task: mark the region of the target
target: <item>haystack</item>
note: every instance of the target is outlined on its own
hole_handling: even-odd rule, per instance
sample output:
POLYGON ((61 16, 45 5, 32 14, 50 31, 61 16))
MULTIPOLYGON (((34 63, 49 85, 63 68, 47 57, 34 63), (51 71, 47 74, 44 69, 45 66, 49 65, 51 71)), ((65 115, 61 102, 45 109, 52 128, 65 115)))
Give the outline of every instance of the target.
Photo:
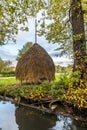
POLYGON ((55 76, 55 67, 53 61, 46 51, 39 45, 35 43, 20 59, 17 64, 16 69, 16 78, 22 81, 25 80, 29 83, 33 83, 36 84, 41 82, 45 80, 52 81, 50 80, 54 80, 55 76))

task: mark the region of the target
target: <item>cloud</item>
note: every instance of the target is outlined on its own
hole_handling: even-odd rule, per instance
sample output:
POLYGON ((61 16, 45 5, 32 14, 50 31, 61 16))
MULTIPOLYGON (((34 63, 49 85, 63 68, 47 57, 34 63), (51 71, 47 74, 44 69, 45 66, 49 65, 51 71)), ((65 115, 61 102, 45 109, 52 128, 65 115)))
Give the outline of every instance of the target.
MULTIPOLYGON (((5 45, 0 47, 0 57, 5 60, 11 60, 14 65, 16 65, 17 61, 16 60, 17 54, 18 56, 18 51, 22 48, 24 44, 28 42, 33 42, 34 44, 35 40, 35 25, 34 21, 35 23, 34 19, 30 19, 29 21, 29 25, 30 29, 29 32, 25 32, 19 31, 19 32, 16 38, 17 39, 17 43, 15 45, 14 43, 5 45)), ((58 44, 56 44, 48 43, 42 35, 42 37, 38 37, 37 35, 37 43, 39 43, 49 54, 52 58, 55 64, 63 65, 63 66, 71 63, 72 61, 70 59, 63 57, 55 57, 57 56, 61 53, 59 51, 55 51, 56 48, 58 48, 58 44)))
POLYGON ((65 57, 52 57, 53 60, 56 66, 57 65, 66 66, 73 63, 73 60, 65 57))
POLYGON ((15 64, 16 66, 16 61, 15 58, 16 60, 16 55, 10 52, 9 49, 7 49, 3 47, 1 48, 0 46, 0 57, 4 60, 10 60, 14 66, 15 64))
MULTIPOLYGON (((54 62, 56 65, 60 65, 65 66, 72 63, 72 60, 69 59, 65 57, 59 57, 57 56, 61 53, 59 51, 55 51, 55 50, 58 46, 58 44, 54 44, 50 43, 50 44, 43 38, 39 38, 39 43, 48 53, 52 58, 54 62)), ((18 50, 22 48, 25 42, 23 43, 22 43, 21 39, 19 43, 17 40, 17 44, 10 44, 0 47, 0 57, 4 60, 8 60, 12 61, 12 62, 15 67, 17 63, 16 58, 18 54, 18 50)))

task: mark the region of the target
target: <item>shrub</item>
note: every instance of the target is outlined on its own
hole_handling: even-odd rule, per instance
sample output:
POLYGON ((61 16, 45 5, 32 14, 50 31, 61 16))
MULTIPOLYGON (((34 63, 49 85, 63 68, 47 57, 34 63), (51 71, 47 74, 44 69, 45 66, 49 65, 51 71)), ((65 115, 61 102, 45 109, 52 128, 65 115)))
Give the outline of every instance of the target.
POLYGON ((75 104, 73 105, 79 108, 82 108, 83 107, 87 108, 87 88, 81 89, 83 88, 78 87, 77 89, 70 88, 67 92, 64 97, 65 97, 65 99, 68 103, 75 104))
POLYGON ((7 71, 2 71, 1 74, 3 77, 8 77, 15 76, 15 71, 9 70, 7 71))

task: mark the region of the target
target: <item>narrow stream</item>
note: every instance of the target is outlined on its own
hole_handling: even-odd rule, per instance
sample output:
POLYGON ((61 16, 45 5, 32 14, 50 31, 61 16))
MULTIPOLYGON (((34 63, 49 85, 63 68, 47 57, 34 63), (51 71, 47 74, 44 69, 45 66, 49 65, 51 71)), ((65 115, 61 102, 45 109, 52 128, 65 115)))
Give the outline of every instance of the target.
POLYGON ((48 115, 45 114, 38 111, 34 110, 30 108, 20 106, 20 107, 17 106, 9 101, 0 101, 0 130, 87 130, 87 128, 86 123, 84 126, 84 123, 79 121, 73 120, 73 119, 69 117, 65 117, 60 115, 57 115, 57 117, 52 116, 48 115))

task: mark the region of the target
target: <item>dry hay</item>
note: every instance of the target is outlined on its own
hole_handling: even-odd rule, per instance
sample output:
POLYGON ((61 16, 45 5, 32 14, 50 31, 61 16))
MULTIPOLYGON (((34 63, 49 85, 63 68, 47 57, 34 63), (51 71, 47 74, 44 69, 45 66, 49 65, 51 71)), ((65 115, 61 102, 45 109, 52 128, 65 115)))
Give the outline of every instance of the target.
POLYGON ((55 67, 53 61, 46 51, 39 45, 35 43, 20 59, 17 64, 16 69, 16 78, 22 81, 22 80, 26 80, 28 83, 32 83, 37 84, 35 83, 42 82, 44 80, 48 80, 50 81, 55 79, 55 67))

